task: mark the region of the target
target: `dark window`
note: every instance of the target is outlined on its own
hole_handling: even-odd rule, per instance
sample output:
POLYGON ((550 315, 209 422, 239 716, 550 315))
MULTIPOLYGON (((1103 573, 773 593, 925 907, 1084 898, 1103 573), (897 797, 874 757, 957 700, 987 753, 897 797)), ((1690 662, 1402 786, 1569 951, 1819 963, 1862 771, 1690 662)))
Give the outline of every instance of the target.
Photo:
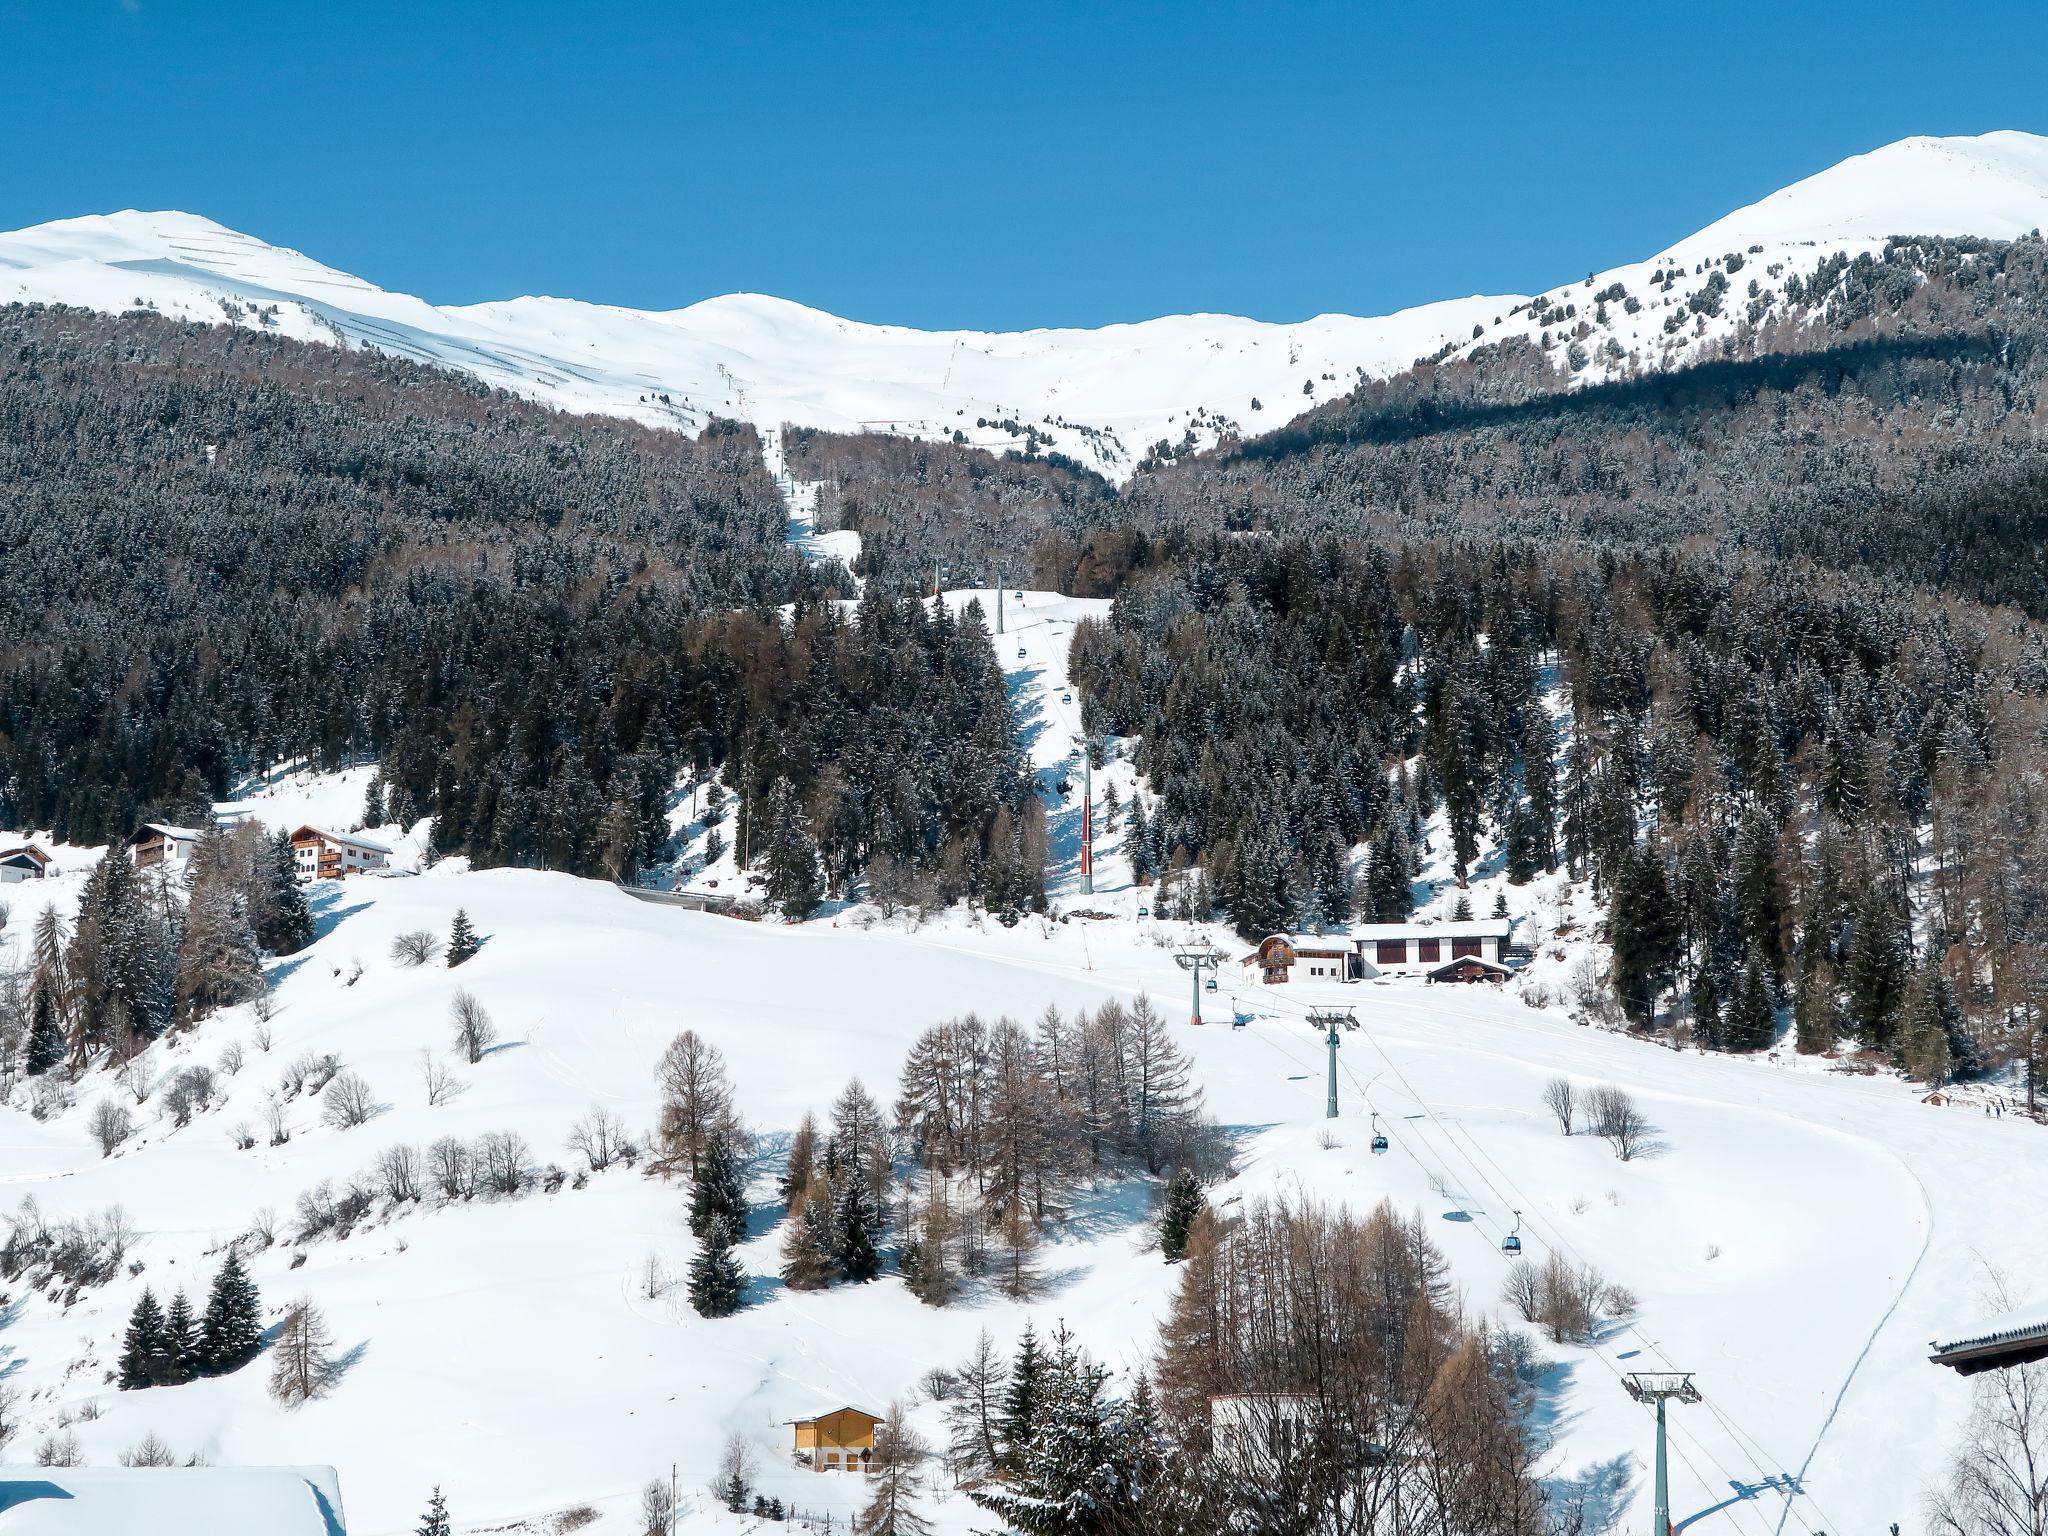
POLYGON ((1406 963, 1407 957, 1407 940, 1379 940, 1376 946, 1377 963, 1384 965, 1406 963))
POLYGON ((1418 939, 1418 959, 1423 962, 1437 962, 1440 958, 1440 940, 1435 938, 1418 939))
POLYGON ((1481 940, 1474 938, 1458 938, 1453 940, 1453 958, 1476 957, 1481 956, 1482 950, 1481 940))

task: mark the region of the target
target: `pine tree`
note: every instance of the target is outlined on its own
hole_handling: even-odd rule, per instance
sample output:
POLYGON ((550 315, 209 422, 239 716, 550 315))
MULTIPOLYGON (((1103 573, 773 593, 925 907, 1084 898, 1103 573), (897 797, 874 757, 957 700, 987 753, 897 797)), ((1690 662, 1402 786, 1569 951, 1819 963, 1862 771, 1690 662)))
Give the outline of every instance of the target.
POLYGON ((813 1291, 825 1288, 831 1279, 831 1258, 824 1239, 822 1215, 829 1214, 830 1196, 822 1180, 816 1180, 808 1193, 799 1193, 792 1201, 781 1244, 781 1276, 790 1290, 813 1291))
POLYGON ((427 1509, 420 1524, 416 1529, 416 1536, 452 1536, 452 1527, 447 1513, 445 1499, 438 1484, 433 1490, 427 1509))
POLYGON ((1200 1187, 1189 1170, 1181 1168, 1168 1184, 1160 1219, 1159 1238, 1161 1254, 1169 1261, 1177 1261, 1185 1255, 1189 1232, 1206 1203, 1200 1187))
POLYGON ((876 1241, 881 1225, 880 1214, 863 1178, 856 1174, 847 1178, 839 1201, 834 1246, 839 1274, 852 1283, 866 1283, 879 1274, 880 1262, 876 1241))
POLYGON ((1033 1327, 1027 1322, 1003 1397, 1001 1425, 1004 1465, 1013 1468, 1020 1466, 1035 1432, 1042 1377, 1045 1364, 1033 1327))
POLYGON ((1010 1478, 972 1491, 970 1496, 1027 1536, 1057 1536, 1125 1528, 1117 1517, 1126 1498, 1119 1406, 1105 1396, 1105 1374, 1062 1331, 1049 1358, 1043 1362, 1028 1438, 1014 1443, 1017 1453, 1010 1478))
POLYGON ((722 1229, 714 1229, 710 1236, 704 1239, 692 1264, 688 1284, 688 1295, 694 1309, 702 1316, 713 1318, 729 1316, 739 1309, 744 1295, 745 1277, 731 1251, 731 1245, 722 1229))
POLYGON ((1462 894, 1457 898, 1450 920, 1457 922, 1465 922, 1473 920, 1473 909, 1468 895, 1462 894))
POLYGON ((244 898, 225 871, 203 874, 197 881, 188 907, 184 934, 178 957, 177 992, 180 1009, 187 1017, 201 1017, 219 1007, 230 1006, 260 994, 263 986, 260 953, 244 898))
POLYGON ((465 909, 458 908, 451 923, 450 934, 446 949, 446 962, 449 968, 457 967, 477 953, 480 945, 465 909))
POLYGON ((201 1349, 201 1335, 186 1294, 181 1289, 175 1295, 165 1314, 163 1328, 166 1384, 177 1384, 192 1380, 203 1373, 203 1357, 201 1349))
POLYGON ((712 1137, 692 1179, 689 1207, 689 1225, 694 1235, 708 1241, 716 1231, 729 1246, 745 1238, 746 1210, 743 1172, 731 1137, 723 1133, 712 1137))
POLYGON ((263 1344, 260 1297, 238 1254, 231 1250, 213 1280, 201 1325, 198 1354, 204 1374, 224 1374, 240 1368, 256 1355, 263 1344))
POLYGON ((29 1075, 40 1075, 63 1064, 66 1053, 66 1044, 54 988, 43 984, 39 977, 31 990, 29 1031, 26 1050, 25 1069, 29 1075))
POLYGON ((290 955, 304 948, 314 938, 314 922, 305 891, 298 878, 295 852, 289 831, 280 831, 271 841, 269 851, 269 874, 266 931, 259 935, 262 943, 276 955, 290 955))
POLYGON ((1717 1049, 1724 1043, 1720 993, 1712 963, 1702 963, 1694 973, 1690 990, 1690 1006, 1693 1030, 1703 1045, 1717 1049))
POLYGON ((822 902, 823 885, 816 842, 812 837, 792 783, 786 778, 776 779, 763 814, 766 848, 766 894, 786 915, 798 921, 811 915, 822 902))
POLYGON ((1730 1050, 1745 1051, 1762 1049, 1772 1043, 1776 1029, 1776 1009, 1771 999, 1765 967, 1753 957, 1746 964, 1726 1020, 1725 1043, 1730 1050))
POLYGON ((1655 1001, 1666 977, 1678 959, 1678 916, 1664 873, 1662 859, 1654 848, 1646 845, 1621 859, 1618 880, 1611 893, 1609 935, 1613 950, 1615 991, 1625 1014, 1633 1023, 1646 1025, 1655 1023, 1655 1001))
POLYGON ((126 1332, 118 1370, 118 1382, 120 1390, 137 1390, 156 1385, 160 1381, 166 1346, 163 1314, 151 1290, 146 1287, 132 1312, 126 1332))

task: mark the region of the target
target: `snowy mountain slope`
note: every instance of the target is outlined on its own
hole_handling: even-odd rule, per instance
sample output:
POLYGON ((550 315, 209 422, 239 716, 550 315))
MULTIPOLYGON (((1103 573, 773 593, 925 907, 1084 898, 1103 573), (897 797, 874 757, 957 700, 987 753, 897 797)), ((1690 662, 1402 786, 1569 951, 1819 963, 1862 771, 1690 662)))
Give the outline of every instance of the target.
MULTIPOLYGON (((246 1049, 223 1103, 179 1131, 144 1109, 139 1137, 103 1161, 83 1124, 105 1081, 47 1120, 0 1112, 0 1203, 33 1193, 52 1219, 125 1203, 139 1228, 139 1273, 67 1306, 33 1295, 8 1315, 0 1357, 29 1400, 19 1459, 63 1416, 97 1465, 149 1432, 226 1465, 332 1461, 358 1536, 409 1530, 430 1484, 444 1483, 464 1527, 533 1519, 588 1503, 606 1531, 628 1532, 640 1482, 679 1461, 695 1530, 717 1524, 702 1489, 723 1436, 738 1429, 758 1443, 764 1491, 845 1519, 859 1488, 786 1468, 784 1420, 847 1400, 876 1406, 963 1355, 981 1327, 1008 1341, 1026 1320, 1064 1321, 1119 1368, 1143 1359, 1173 1280, 1148 1243, 1145 1184, 1108 1182, 1089 1195, 1040 1256, 1050 1290, 1029 1307, 981 1291, 940 1312, 919 1307, 894 1279, 802 1297, 779 1286, 768 1174, 781 1138, 856 1072, 885 1099, 916 1030, 969 1008, 1021 1017, 1145 990, 1174 1010, 1187 984, 1149 922, 786 929, 648 906, 569 877, 504 871, 348 882, 322 891, 322 938, 284 966, 272 1050, 257 1050, 246 1011, 222 1015, 150 1060, 159 1069, 246 1049), (263 1396, 263 1366, 178 1388, 119 1394, 100 1381, 139 1287, 203 1287, 224 1242, 324 1178, 342 1182, 390 1144, 513 1129, 541 1163, 574 1164, 562 1138, 593 1103, 612 1107, 638 1132, 653 1119, 653 1055, 687 1024, 730 1057, 742 1104, 769 1147, 743 1263, 754 1279, 747 1309, 728 1321, 696 1318, 674 1284, 650 1300, 641 1279, 650 1252, 676 1277, 692 1256, 680 1189, 618 1166, 558 1192, 416 1208, 333 1238, 267 1248, 251 1267, 271 1308, 304 1291, 323 1306, 351 1363, 333 1395, 286 1414, 263 1396), (366 1127, 336 1131, 295 1101, 286 1146, 236 1151, 227 1128, 253 1120, 283 1063, 306 1050, 337 1050, 387 1106, 366 1127), (449 1105, 428 1107, 415 1068, 420 1047, 444 1049, 446 1000, 459 983, 490 1007, 504 1037, 449 1105), (489 940, 463 971, 401 969, 385 955, 392 935, 417 926, 443 931, 462 904, 489 940)), ((1697 1370, 1712 1407, 1680 1416, 1674 1472, 1677 1507, 1702 1533, 1772 1524, 1784 1497, 1758 1485, 1804 1472, 1792 1529, 1876 1529, 1908 1515, 1962 1417, 1964 1385, 1925 1364, 1923 1345, 1990 1263, 2021 1272, 2048 1257, 2048 1241, 2026 1222, 1985 1223, 1985 1211, 2034 1209, 2048 1184, 2035 1128, 1921 1105, 1893 1082, 1851 1082, 1646 1047, 1480 991, 1396 984, 1247 995, 1253 1025, 1179 1030, 1219 1116, 1239 1133, 1243 1170, 1217 1201, 1278 1194, 1423 1211, 1471 1307, 1492 1310, 1507 1266, 1496 1247, 1517 1209, 1533 1259, 1555 1244, 1638 1292, 1639 1319, 1591 1348, 1551 1348, 1543 1411, 1561 1437, 1547 1470, 1563 1479, 1623 1470, 1622 1506, 1645 1514, 1646 1423, 1616 1373, 1668 1365, 1697 1370), (1594 1137, 1560 1138, 1537 1099, 1555 1071, 1629 1085, 1660 1128, 1666 1151, 1624 1166, 1594 1137), (1364 1027, 1343 1044, 1343 1117, 1324 1147, 1322 1046, 1301 1015, 1312 1002, 1355 1008, 1364 1027), (1393 1154, 1368 1155, 1368 1107, 1392 1130, 1393 1154)), ((943 1530, 964 1533, 977 1517, 956 1495, 941 1507, 943 1530)))
POLYGON ((59 302, 115 312, 139 305, 198 320, 272 326, 300 338, 374 347, 440 364, 554 405, 694 432, 714 413, 758 422, 949 437, 992 448, 1046 446, 1123 481, 1161 440, 1175 453, 1274 428, 1365 378, 1399 372, 1420 357, 1510 336, 1538 337, 1565 359, 1575 338, 1586 356, 1572 372, 1583 382, 1680 362, 1732 333, 1748 304, 1748 282, 1774 290, 1833 255, 1877 248, 1889 234, 2016 236, 2048 222, 2048 138, 2002 131, 1977 138, 1910 138, 1843 162, 1730 215, 1655 255, 1539 295, 1459 298, 1372 319, 1329 314, 1289 325, 1197 314, 1087 330, 936 332, 852 322, 766 295, 732 294, 669 312, 645 312, 542 296, 447 308, 398 294, 190 214, 130 212, 63 220, 0 236, 0 300, 59 302), (1688 302, 1717 278, 1731 285, 1717 313, 1700 313, 1688 302), (1617 282, 1640 306, 1632 313, 1616 298, 1596 325, 1593 296, 1617 282), (1732 254, 1744 258, 1740 276, 1708 264, 1732 254))

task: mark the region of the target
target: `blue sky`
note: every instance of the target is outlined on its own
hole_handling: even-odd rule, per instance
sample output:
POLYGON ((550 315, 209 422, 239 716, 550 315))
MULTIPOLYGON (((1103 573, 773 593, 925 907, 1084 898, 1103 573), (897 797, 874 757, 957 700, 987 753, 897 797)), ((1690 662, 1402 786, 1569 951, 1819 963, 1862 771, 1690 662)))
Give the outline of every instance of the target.
POLYGON ((1888 0, 1833 6, 1160 5, 723 4, 303 3, 299 0, 0 0, 0 228, 133 205, 195 211, 383 283, 451 304, 536 292, 668 308, 737 288, 771 292, 865 320, 1007 328, 1217 309, 1279 321, 1333 309, 1367 314, 1467 291, 1527 291, 1630 258, 1842 157, 1912 133, 2048 130, 2048 6, 1991 1, 1941 15, 1888 0))

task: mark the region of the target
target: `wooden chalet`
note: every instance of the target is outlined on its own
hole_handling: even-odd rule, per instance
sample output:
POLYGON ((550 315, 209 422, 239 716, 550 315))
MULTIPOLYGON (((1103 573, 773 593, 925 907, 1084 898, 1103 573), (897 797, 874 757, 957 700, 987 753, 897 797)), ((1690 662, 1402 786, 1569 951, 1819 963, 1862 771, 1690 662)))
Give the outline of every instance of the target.
POLYGON ((1295 980, 1342 982, 1350 979, 1353 950, 1345 937, 1274 934, 1263 940, 1255 951, 1243 957, 1240 971, 1247 982, 1277 986, 1295 980))
POLYGON ((1428 983, 1486 983, 1499 984, 1511 979, 1514 973, 1510 966, 1475 955, 1469 955, 1448 961, 1424 974, 1428 983))
POLYGON ((867 1471, 873 1457, 875 1428, 882 1422, 881 1417, 849 1405, 812 1418, 792 1421, 794 1463, 820 1473, 831 1471, 867 1471))
POLYGON ((45 878, 51 860, 49 855, 32 842, 0 848, 0 884, 13 883, 45 878))
POLYGON ((302 881, 340 878, 348 874, 386 868, 390 851, 385 845, 351 834, 344 834, 309 825, 296 828, 291 835, 296 876, 302 881))
POLYGON ((128 840, 132 860, 137 869, 146 869, 162 865, 174 870, 183 868, 189 860, 202 832, 197 829, 157 823, 147 823, 137 829, 128 840))

